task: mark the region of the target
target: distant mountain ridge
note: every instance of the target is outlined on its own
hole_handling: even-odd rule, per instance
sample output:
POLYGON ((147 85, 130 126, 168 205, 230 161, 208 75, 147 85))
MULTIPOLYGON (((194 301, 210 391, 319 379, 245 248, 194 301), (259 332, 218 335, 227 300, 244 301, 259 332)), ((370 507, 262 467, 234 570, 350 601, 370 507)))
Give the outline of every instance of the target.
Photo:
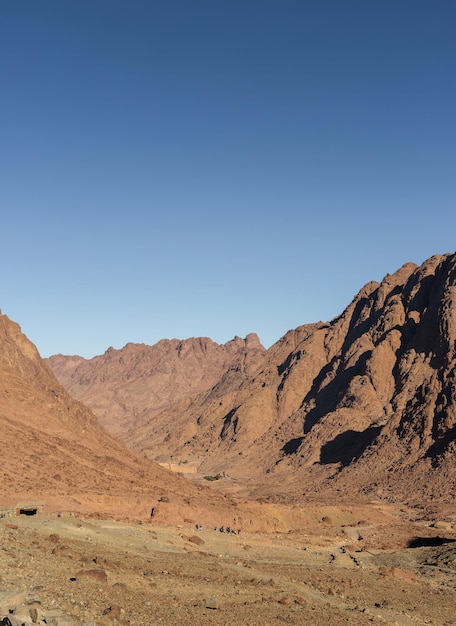
POLYGON ((236 337, 222 346, 205 337, 182 340, 174 339, 163 339, 153 346, 129 343, 120 350, 109 348, 103 355, 87 360, 77 356, 69 357, 58 355, 49 358, 48 363, 60 380, 74 397, 82 401, 92 408, 103 425, 115 434, 123 434, 139 428, 156 414, 181 402, 188 405, 196 395, 211 389, 218 381, 221 375, 231 364, 253 359, 266 351, 254 333, 243 339, 236 337))
MULTIPOLYGON (((203 359, 192 359, 190 370, 175 368, 177 347, 163 344, 155 350, 164 350, 149 374, 144 372, 140 396, 136 391, 139 350, 126 347, 116 353, 117 360, 124 358, 121 378, 106 355, 87 362, 61 356, 49 358, 49 363, 68 390, 91 406, 101 419, 117 406, 131 406, 134 397, 136 415, 126 417, 121 435, 129 445, 146 452, 153 458, 167 458, 197 464, 204 473, 224 472, 251 494, 269 498, 354 494, 419 502, 424 498, 450 502, 456 485, 456 254, 435 255, 420 266, 408 263, 381 281, 366 284, 342 314, 329 322, 305 325, 290 331, 267 351, 254 341, 251 351, 246 344, 227 359, 225 352, 208 342, 203 359), (146 406, 139 401, 153 380, 155 402, 146 406), (206 387, 197 383, 190 388, 184 378, 187 371, 194 380, 207 382, 206 387)), ((189 340, 185 346, 193 356, 200 340, 189 340)))
MULTIPOLYGON (((119 517, 149 518, 152 506, 160 522, 181 522, 186 515, 193 515, 197 507, 199 517, 211 523, 215 520, 224 519, 232 509, 232 503, 222 496, 193 484, 182 477, 167 471, 129 448, 106 431, 87 407, 71 397, 58 381, 35 347, 22 332, 19 326, 0 312, 0 425, 3 459, 0 486, 0 507, 13 506, 22 501, 44 502, 47 511, 61 510, 119 517)), ((267 526, 268 521, 260 519, 259 523, 267 526)))

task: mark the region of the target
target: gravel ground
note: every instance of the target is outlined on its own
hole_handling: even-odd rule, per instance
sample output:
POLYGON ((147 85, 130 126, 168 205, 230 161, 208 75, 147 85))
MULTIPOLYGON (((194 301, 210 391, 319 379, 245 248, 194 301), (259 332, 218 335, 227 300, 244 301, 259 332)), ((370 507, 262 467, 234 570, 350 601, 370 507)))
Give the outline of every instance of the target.
POLYGON ((0 520, 0 591, 26 590, 28 601, 35 600, 44 612, 58 609, 79 625, 102 626, 125 624, 138 626, 167 625, 238 625, 308 624, 319 626, 394 624, 401 626, 432 624, 442 626, 456 625, 456 544, 449 538, 413 548, 384 548, 389 528, 364 527, 343 528, 326 525, 318 535, 315 528, 305 533, 273 534, 245 533, 229 534, 209 529, 155 526, 150 523, 130 523, 62 516, 6 517, 0 520), (380 547, 375 550, 375 537, 380 547))

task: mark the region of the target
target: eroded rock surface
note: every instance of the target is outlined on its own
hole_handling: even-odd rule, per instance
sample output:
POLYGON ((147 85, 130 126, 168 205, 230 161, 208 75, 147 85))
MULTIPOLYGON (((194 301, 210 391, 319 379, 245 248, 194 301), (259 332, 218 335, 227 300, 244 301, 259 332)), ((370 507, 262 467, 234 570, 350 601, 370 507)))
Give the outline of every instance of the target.
POLYGON ((345 492, 359 496, 404 499, 417 502, 428 499, 450 503, 456 484, 456 412, 455 408, 456 382, 456 255, 435 255, 420 266, 409 263, 379 282, 368 283, 341 314, 330 322, 309 324, 290 331, 266 352, 255 343, 251 352, 246 342, 231 353, 233 362, 219 361, 220 348, 198 339, 184 344, 191 353, 205 345, 204 358, 191 360, 192 379, 200 382, 210 370, 207 389, 196 384, 190 396, 183 377, 177 377, 171 386, 157 372, 172 370, 179 357, 163 352, 166 342, 149 349, 149 355, 158 350, 162 356, 148 361, 149 371, 141 370, 141 392, 138 396, 139 349, 128 346, 115 353, 116 368, 109 354, 84 362, 75 357, 53 357, 49 362, 66 387, 98 411, 101 420, 108 413, 135 402, 134 415, 125 416, 123 437, 129 445, 156 459, 194 465, 202 475, 228 477, 225 486, 256 497, 341 497, 345 492), (144 398, 160 398, 152 407, 144 398))

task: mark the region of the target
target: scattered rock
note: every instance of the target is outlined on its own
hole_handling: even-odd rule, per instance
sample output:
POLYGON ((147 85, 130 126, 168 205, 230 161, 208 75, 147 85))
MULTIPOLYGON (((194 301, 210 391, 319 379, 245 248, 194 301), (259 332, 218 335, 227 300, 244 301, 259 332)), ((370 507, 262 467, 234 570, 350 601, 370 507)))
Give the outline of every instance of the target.
POLYGON ((72 617, 65 614, 59 610, 53 610, 46 612, 45 620, 47 625, 52 626, 79 626, 79 623, 72 617))
POLYGON ((190 536, 189 538, 188 536, 188 541, 197 545, 204 545, 205 543, 205 542, 201 537, 195 536, 190 536))
POLYGON ((0 613, 5 614, 14 612, 15 609, 24 602, 27 596, 27 592, 24 590, 8 590, 0 592, 0 613))
POLYGON ((213 598, 208 598, 205 603, 205 608, 210 609, 219 609, 219 602, 217 598, 211 597, 213 598))
POLYGON ((82 570, 75 574, 74 579, 78 580, 86 578, 95 580, 97 581, 106 583, 108 578, 105 570, 101 569, 93 569, 89 570, 82 570))
POLYGON ((379 574, 387 578, 390 578, 394 580, 398 580, 407 582, 414 583, 418 582, 415 574, 413 571, 395 567, 380 567, 379 570, 379 574))
POLYGON ((122 610, 120 606, 116 605, 112 605, 108 607, 103 611, 103 615, 105 615, 111 618, 115 619, 119 619, 121 616, 122 610))
POLYGON ((0 626, 32 626, 35 624, 41 624, 49 626, 79 626, 77 621, 73 617, 66 615, 59 610, 51 610, 45 611, 40 608, 40 603, 35 596, 30 598, 25 590, 12 589, 0 592, 0 626))

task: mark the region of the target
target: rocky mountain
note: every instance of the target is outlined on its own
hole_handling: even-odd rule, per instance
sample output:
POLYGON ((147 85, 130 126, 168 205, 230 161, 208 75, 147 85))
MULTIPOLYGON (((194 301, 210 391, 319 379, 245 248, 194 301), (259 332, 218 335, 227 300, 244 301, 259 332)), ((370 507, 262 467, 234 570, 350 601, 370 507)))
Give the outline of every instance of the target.
MULTIPOLYGON (((151 457, 196 464, 205 474, 226 474, 234 487, 270 499, 353 495, 420 502, 424 498, 441 502, 451 501, 456 483, 455 343, 456 339, 456 254, 435 255, 420 266, 409 263, 381 281, 365 285, 341 315, 328 322, 305 325, 289 332, 268 350, 262 350, 255 340, 252 353, 246 346, 212 370, 210 362, 219 349, 207 350, 201 360, 193 360, 191 377, 207 381, 207 388, 194 384, 190 395, 184 377, 170 376, 171 386, 154 373, 155 365, 141 377, 141 394, 137 395, 136 359, 120 362, 134 351, 130 345, 87 362, 76 357, 54 357, 48 362, 67 389, 88 404, 104 420, 110 409, 121 417, 117 406, 135 406, 136 414, 132 416, 128 407, 124 414, 122 436, 132 446, 144 451, 151 457), (117 370, 104 366, 115 356, 117 370), (210 379, 200 372, 201 366, 214 373, 210 379), (148 383, 155 391, 145 393, 148 383), (139 402, 148 395, 148 404, 139 402)), ((178 360, 177 342, 173 359, 165 355, 159 363, 163 370, 178 360)), ((193 352, 198 340, 191 340, 193 352)))
POLYGON ((157 422, 156 416, 165 411, 175 412, 177 405, 184 412, 201 393, 207 393, 233 364, 252 362, 266 351, 254 333, 243 339, 236 337, 222 346, 207 338, 195 338, 184 340, 164 339, 152 346, 130 343, 120 350, 110 348, 102 355, 89 360, 76 356, 69 357, 61 355, 53 356, 47 361, 56 375, 72 396, 90 406, 104 426, 113 433, 124 437, 153 421, 157 422))
POLYGON ((72 510, 81 512, 109 514, 121 517, 149 517, 152 507, 161 522, 182 520, 184 516, 191 517, 197 509, 201 520, 224 520, 234 504, 221 495, 202 488, 162 468, 152 461, 136 453, 106 431, 87 407, 70 397, 41 358, 36 348, 21 331, 18 325, 0 313, 0 423, 3 457, 0 486, 0 507, 13 506, 22 501, 43 501, 49 510, 72 510))

